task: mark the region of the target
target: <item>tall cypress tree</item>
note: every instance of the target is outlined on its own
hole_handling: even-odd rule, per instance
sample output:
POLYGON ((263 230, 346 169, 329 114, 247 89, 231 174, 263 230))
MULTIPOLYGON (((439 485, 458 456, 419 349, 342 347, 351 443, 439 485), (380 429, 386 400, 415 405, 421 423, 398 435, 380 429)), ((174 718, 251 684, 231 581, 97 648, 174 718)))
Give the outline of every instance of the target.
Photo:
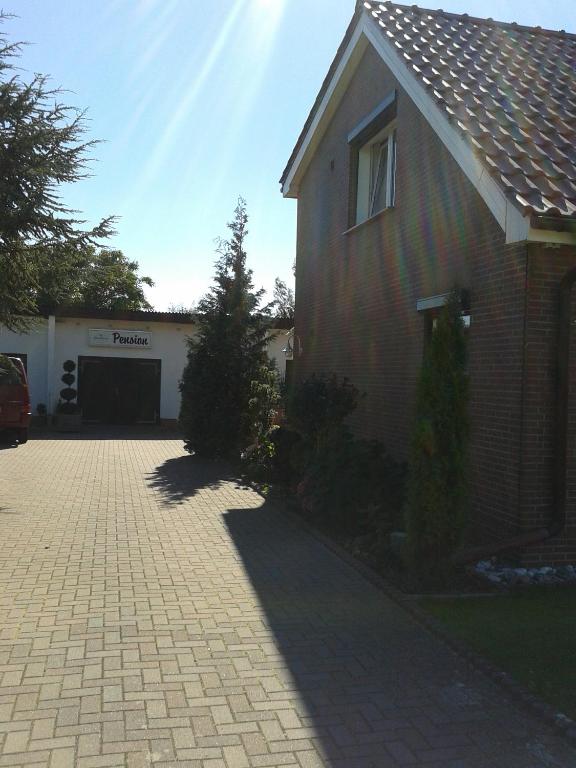
POLYGON ((261 433, 261 425, 254 421, 267 418, 262 408, 256 407, 255 398, 265 398, 270 382, 270 363, 265 350, 266 333, 270 323, 267 309, 260 307, 264 291, 253 288, 252 273, 246 266, 247 256, 244 248, 248 218, 245 201, 240 197, 232 220, 228 225, 232 236, 227 240, 220 240, 213 287, 198 305, 199 333, 188 341, 188 357, 180 387, 182 395, 180 421, 187 451, 206 457, 236 457, 261 433))
POLYGON ((468 389, 466 340, 459 292, 454 289, 439 315, 427 348, 418 386, 416 417, 412 440, 408 485, 407 514, 408 554, 412 571, 420 583, 439 587, 449 579, 451 571, 450 557, 461 541, 466 521, 468 446, 469 423, 468 414, 468 389))

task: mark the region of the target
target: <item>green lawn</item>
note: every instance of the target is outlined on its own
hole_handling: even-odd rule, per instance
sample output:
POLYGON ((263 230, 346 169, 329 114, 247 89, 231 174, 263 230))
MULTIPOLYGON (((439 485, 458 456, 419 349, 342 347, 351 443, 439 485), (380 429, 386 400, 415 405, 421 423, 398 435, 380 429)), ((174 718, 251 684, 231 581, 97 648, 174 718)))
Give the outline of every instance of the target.
POLYGON ((516 594, 486 598, 446 599, 425 598, 420 602, 421 607, 443 622, 449 630, 466 642, 471 648, 484 655, 499 667, 508 672, 532 691, 570 717, 576 719, 576 588, 536 588, 516 594))

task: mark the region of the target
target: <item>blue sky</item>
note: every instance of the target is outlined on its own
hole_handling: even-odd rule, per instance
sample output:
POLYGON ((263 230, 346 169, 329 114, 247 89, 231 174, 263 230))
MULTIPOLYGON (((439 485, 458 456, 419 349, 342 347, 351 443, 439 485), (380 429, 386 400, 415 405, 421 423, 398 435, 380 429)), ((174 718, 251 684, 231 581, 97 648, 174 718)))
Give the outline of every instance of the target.
MULTIPOLYGON (((105 141, 93 150, 92 177, 62 191, 66 203, 80 210, 91 224, 108 214, 118 214, 117 236, 109 243, 140 263, 141 271, 156 280, 148 295, 158 310, 173 304, 188 306, 205 292, 212 280, 216 236, 225 236, 239 194, 246 198, 251 222, 247 249, 256 284, 270 290, 277 275, 289 282, 295 252, 296 202, 281 198, 278 180, 354 10, 353 0, 144 0, 11 0, 3 8, 19 17, 3 24, 11 39, 28 41, 20 61, 22 69, 51 75, 53 84, 68 90, 63 100, 88 110, 88 136, 105 141)), ((444 10, 576 32, 576 0, 441 0, 444 10)))

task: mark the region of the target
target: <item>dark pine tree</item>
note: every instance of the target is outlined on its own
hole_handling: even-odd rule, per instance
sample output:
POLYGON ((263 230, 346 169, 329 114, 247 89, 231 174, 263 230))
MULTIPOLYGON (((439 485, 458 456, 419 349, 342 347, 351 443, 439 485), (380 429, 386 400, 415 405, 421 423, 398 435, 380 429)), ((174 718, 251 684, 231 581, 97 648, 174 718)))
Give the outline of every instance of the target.
POLYGON ((273 402, 269 395, 271 365, 265 351, 266 333, 271 324, 267 309, 260 307, 264 291, 254 289, 251 270, 247 269, 245 245, 248 218, 245 201, 239 198, 233 221, 228 224, 231 234, 230 240, 220 240, 213 287, 200 302, 197 309, 199 328, 197 336, 188 340, 188 357, 180 387, 182 395, 180 421, 187 451, 201 456, 235 458, 262 433, 262 420, 269 418, 265 407, 259 407, 255 399, 273 402))

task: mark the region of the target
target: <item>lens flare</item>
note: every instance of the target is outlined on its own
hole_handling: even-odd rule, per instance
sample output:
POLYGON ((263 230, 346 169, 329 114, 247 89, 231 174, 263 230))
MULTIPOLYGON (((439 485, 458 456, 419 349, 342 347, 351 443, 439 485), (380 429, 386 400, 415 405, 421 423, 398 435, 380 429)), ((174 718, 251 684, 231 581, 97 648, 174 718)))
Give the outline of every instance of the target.
MULTIPOLYGON (((184 192, 197 181, 197 167, 205 148, 205 142, 187 142, 186 152, 182 154, 182 143, 191 137, 199 124, 198 114, 221 112, 225 114, 218 137, 218 152, 214 154, 214 165, 209 176, 203 183, 202 206, 218 195, 238 151, 244 126, 251 119, 258 120, 254 112, 275 44, 287 0, 235 0, 225 18, 221 21, 217 35, 204 50, 194 49, 176 77, 158 94, 159 84, 151 65, 151 56, 137 63, 139 81, 144 80, 145 70, 151 70, 148 85, 139 97, 124 135, 135 131, 156 99, 163 99, 166 119, 132 188, 129 200, 124 201, 131 208, 146 194, 147 188, 162 171, 162 167, 179 153, 179 172, 174 193, 184 192), (215 80, 221 83, 221 88, 211 86, 215 80)), ((169 24, 170 20, 164 17, 163 24, 169 24)))

